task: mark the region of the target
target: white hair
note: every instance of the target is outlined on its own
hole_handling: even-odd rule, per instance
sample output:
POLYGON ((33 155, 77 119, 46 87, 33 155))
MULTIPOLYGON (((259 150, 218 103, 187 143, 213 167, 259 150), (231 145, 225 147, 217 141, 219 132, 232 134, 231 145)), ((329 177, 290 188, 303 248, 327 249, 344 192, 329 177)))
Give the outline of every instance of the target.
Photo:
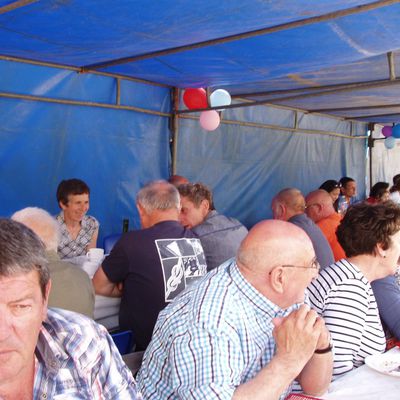
POLYGON ((47 250, 53 251, 57 251, 58 244, 60 239, 60 228, 59 224, 54 217, 50 215, 47 211, 37 207, 28 207, 14 213, 11 218, 12 219, 25 225, 38 235, 44 244, 47 250))

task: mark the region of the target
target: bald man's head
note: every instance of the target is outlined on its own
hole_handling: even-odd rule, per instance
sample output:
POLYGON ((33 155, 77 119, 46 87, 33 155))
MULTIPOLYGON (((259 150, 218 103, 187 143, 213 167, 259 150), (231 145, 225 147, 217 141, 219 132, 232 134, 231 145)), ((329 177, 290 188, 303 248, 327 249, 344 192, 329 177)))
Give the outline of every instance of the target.
POLYGON ((239 266, 256 271, 268 271, 277 265, 282 264, 298 264, 305 258, 310 259, 314 256, 314 251, 312 243, 305 231, 293 224, 288 222, 276 220, 266 220, 257 224, 252 228, 247 236, 242 242, 238 251, 237 259, 239 266))
POLYGON ((279 192, 274 198, 271 206, 273 214, 274 219, 286 221, 292 217, 292 216, 304 213, 305 207, 305 200, 300 190, 293 188, 286 188, 279 192))
POLYGON ((309 193, 306 197, 306 212, 309 217, 315 222, 317 222, 332 215, 335 211, 330 194, 324 190, 320 189, 309 193))
POLYGON ((275 304, 282 308, 286 308, 293 304, 303 302, 305 289, 316 276, 319 271, 315 262, 315 253, 310 239, 302 229, 291 223, 277 220, 265 220, 254 226, 241 244, 237 256, 237 265, 245 279, 260 293, 275 304))

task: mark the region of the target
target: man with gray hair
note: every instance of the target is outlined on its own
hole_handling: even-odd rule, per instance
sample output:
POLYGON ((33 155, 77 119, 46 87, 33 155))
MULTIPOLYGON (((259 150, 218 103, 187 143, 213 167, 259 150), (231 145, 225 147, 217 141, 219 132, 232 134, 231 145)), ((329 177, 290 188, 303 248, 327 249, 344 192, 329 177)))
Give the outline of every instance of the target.
POLYGON ((94 276, 93 283, 97 294, 116 297, 122 296, 119 317, 119 325, 121 329, 131 329, 134 333, 136 344, 136 350, 144 350, 150 341, 155 322, 160 311, 192 282, 197 280, 206 273, 206 265, 204 253, 200 242, 191 231, 183 227, 178 221, 180 212, 180 198, 177 189, 167 181, 154 181, 144 186, 139 192, 136 200, 141 222, 142 229, 124 234, 114 247, 94 276))
POLYGON ((0 399, 52 399, 56 398, 113 399, 129 400, 142 398, 137 395, 135 382, 106 329, 83 315, 62 309, 47 309, 48 300, 51 284, 44 246, 36 234, 20 222, 0 218, 0 399))
POLYGON ((60 224, 46 211, 36 207, 28 207, 13 214, 11 218, 25 225, 38 235, 44 244, 46 249, 46 259, 47 257, 52 283, 52 289, 49 296, 49 306, 66 309, 84 314, 93 319, 95 297, 91 280, 86 272, 66 261, 61 259, 57 253, 60 235, 60 224))

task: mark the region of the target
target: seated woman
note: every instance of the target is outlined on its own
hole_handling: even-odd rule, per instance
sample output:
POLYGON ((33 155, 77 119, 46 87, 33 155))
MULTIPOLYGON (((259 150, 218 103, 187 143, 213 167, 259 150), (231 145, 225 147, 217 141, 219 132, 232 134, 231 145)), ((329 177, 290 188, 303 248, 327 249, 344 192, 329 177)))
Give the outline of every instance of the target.
POLYGON ((85 255, 88 249, 96 247, 99 227, 99 223, 94 217, 86 215, 89 208, 89 200, 90 190, 86 183, 78 179, 62 180, 57 189, 57 200, 59 205, 62 210, 56 218, 61 227, 61 236, 58 248, 58 253, 61 258, 72 258, 78 256, 85 255))
POLYGON ((311 307, 315 309, 324 320, 330 332, 334 347, 334 357, 333 380, 349 371, 362 365, 367 355, 384 352, 386 344, 385 336, 381 323, 375 297, 371 287, 371 282, 395 274, 400 253, 400 207, 391 202, 384 204, 371 205, 364 202, 351 206, 348 210, 337 230, 337 237, 348 258, 343 259, 320 271, 319 276, 312 282, 308 288, 311 307))
POLYGON ((335 180, 326 180, 318 189, 322 189, 328 192, 332 199, 333 203, 335 203, 339 197, 340 193, 341 184, 335 180))
POLYGON ((390 183, 384 182, 376 182, 372 187, 370 193, 370 195, 366 200, 367 203, 372 204, 384 203, 390 199, 389 184, 390 183))

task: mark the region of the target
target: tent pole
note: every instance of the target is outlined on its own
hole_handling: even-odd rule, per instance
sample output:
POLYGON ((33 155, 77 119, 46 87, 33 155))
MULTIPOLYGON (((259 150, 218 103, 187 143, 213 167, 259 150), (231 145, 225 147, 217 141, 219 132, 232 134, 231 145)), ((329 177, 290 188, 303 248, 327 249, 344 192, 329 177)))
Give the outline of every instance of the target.
POLYGON ((372 160, 372 149, 374 146, 373 129, 374 131, 374 123, 369 123, 368 125, 369 135, 368 139, 369 159, 369 190, 371 190, 372 184, 372 169, 373 165, 372 160))
POLYGON ((171 125, 172 135, 172 175, 175 175, 177 172, 177 160, 178 146, 179 124, 179 114, 176 113, 179 107, 179 88, 173 88, 172 94, 173 98, 172 99, 173 105, 172 127, 171 125))

